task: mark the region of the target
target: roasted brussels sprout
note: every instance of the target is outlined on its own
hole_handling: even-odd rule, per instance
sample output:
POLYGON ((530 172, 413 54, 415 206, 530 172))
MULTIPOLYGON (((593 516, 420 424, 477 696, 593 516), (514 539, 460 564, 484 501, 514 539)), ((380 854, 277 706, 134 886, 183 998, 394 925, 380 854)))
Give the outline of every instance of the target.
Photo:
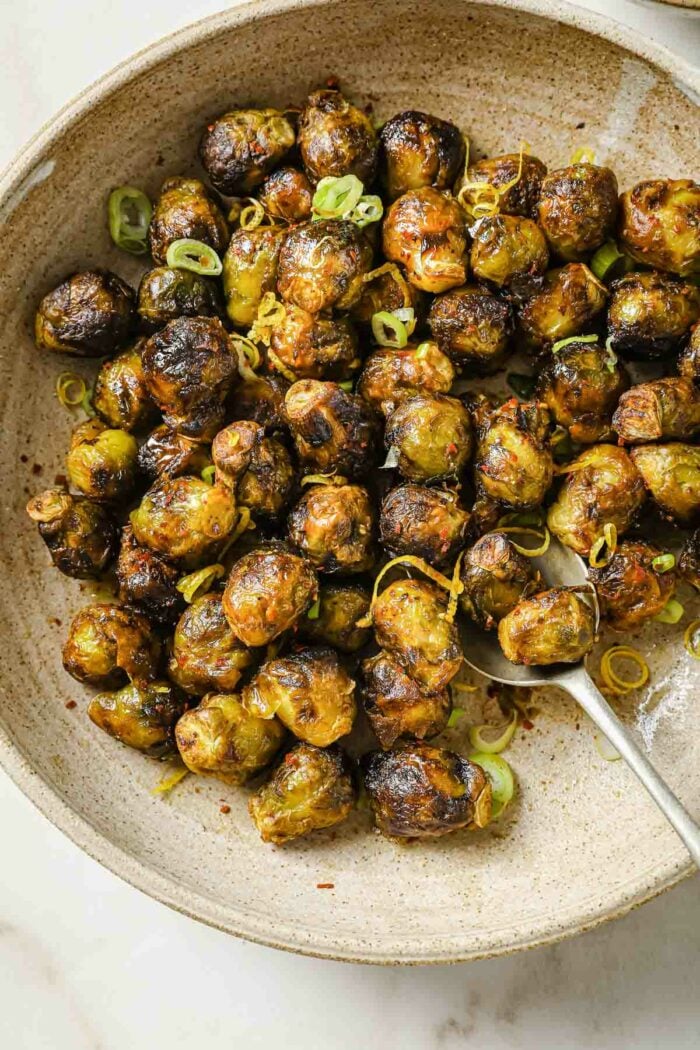
POLYGON ((366 358, 356 391, 378 414, 390 415, 402 400, 412 395, 449 393, 455 378, 455 369, 450 360, 434 342, 427 341, 417 345, 409 344, 400 351, 388 348, 375 351, 366 358))
POLYGON ((433 694, 424 693, 416 683, 390 655, 382 652, 362 663, 364 686, 362 697, 366 715, 382 749, 386 750, 403 738, 425 739, 438 735, 446 727, 451 707, 449 691, 445 689, 433 694))
POLYGON ((298 128, 298 144, 304 166, 310 178, 315 181, 331 176, 338 177, 352 174, 368 185, 373 181, 376 166, 378 145, 373 125, 366 114, 348 102, 338 90, 319 90, 310 95, 301 111, 298 128))
POLYGON ((301 380, 290 387, 285 398, 286 416, 301 460, 307 471, 333 472, 353 478, 364 476, 375 459, 378 427, 372 412, 360 397, 347 393, 335 383, 312 380, 301 380))
POLYGON ((139 287, 137 308, 143 330, 151 333, 176 318, 185 316, 222 317, 224 312, 221 294, 217 283, 211 279, 186 269, 158 266, 143 274, 139 287))
POLYGON ((455 199, 447 192, 428 187, 404 193, 393 203, 385 215, 382 229, 383 251, 388 260, 404 265, 410 283, 424 291, 436 294, 465 283, 467 272, 467 239, 466 216, 455 199))
POLYGON ((239 229, 232 236, 223 260, 222 277, 227 313, 235 327, 247 329, 256 321, 260 304, 264 295, 275 290, 276 286, 281 245, 286 235, 286 230, 282 227, 260 226, 249 230, 239 229))
POLYGON ((620 197, 621 210, 619 228, 621 247, 636 260, 649 266, 684 276, 700 273, 700 185, 692 180, 657 179, 640 182, 620 197))
POLYGON ((495 371, 503 363, 514 328, 512 312, 508 303, 490 292, 486 287, 473 285, 454 289, 434 299, 429 313, 428 322, 433 336, 442 351, 450 357, 460 368, 466 367, 468 371, 484 374, 495 371))
POLYGON ((426 296, 418 289, 406 281, 397 265, 391 263, 391 268, 379 272, 364 284, 360 297, 350 309, 350 316, 354 322, 366 329, 370 328, 374 314, 382 312, 394 313, 398 309, 412 308, 419 324, 425 314, 426 304, 426 296))
POLYGON ((236 695, 211 693, 203 698, 198 707, 184 713, 175 726, 175 739, 181 758, 190 771, 199 775, 214 777, 230 785, 243 784, 270 763, 282 744, 285 734, 284 728, 277 719, 262 719, 250 714, 243 706, 236 695))
POLYGON ((39 349, 73 354, 84 357, 99 357, 112 354, 127 341, 134 328, 135 320, 134 291, 114 273, 98 269, 72 274, 41 300, 35 318, 35 342, 39 349))
POLYGON ((314 566, 319 572, 345 575, 363 572, 371 568, 375 561, 375 515, 371 499, 366 489, 358 485, 321 485, 311 486, 290 513, 288 521, 288 536, 290 541, 314 566))
POLYGON ((700 448, 682 442, 674 442, 666 444, 641 446, 631 450, 630 455, 633 462, 650 494, 664 515, 680 525, 691 526, 700 521, 700 448))
POLYGON ((145 340, 140 339, 130 348, 102 364, 96 380, 92 401, 93 407, 104 423, 111 427, 131 432, 141 430, 153 424, 159 414, 146 386, 141 356, 145 340))
POLYGON ((63 667, 76 680, 108 688, 119 687, 128 679, 138 682, 147 682, 156 679, 160 654, 160 644, 153 632, 147 619, 136 612, 114 604, 92 604, 81 609, 72 620, 68 636, 63 648, 63 667))
POLYGON ((425 691, 433 693, 443 690, 459 671, 463 656, 456 627, 445 618, 446 604, 441 592, 432 584, 419 579, 392 582, 376 599, 372 611, 372 618, 377 643, 396 659, 406 671, 425 691))
POLYGON ((293 126, 283 113, 271 108, 235 110, 224 114, 208 125, 200 141, 199 152, 201 161, 213 186, 227 196, 249 193, 258 186, 269 172, 276 167, 294 145, 295 137, 293 126))
POLYGON ((645 498, 644 485, 635 464, 625 450, 610 444, 598 444, 587 449, 567 467, 568 472, 561 488, 548 513, 547 524, 552 533, 563 543, 580 554, 587 555, 596 540, 602 535, 606 524, 614 525, 619 537, 631 527, 645 498))
POLYGON ((514 397, 487 415, 479 427, 474 467, 477 491, 481 495, 511 508, 526 509, 538 506, 542 501, 553 480, 553 459, 549 441, 549 414, 546 408, 535 403, 519 402, 514 397))
POLYGON ((211 485, 197 477, 185 476, 176 478, 162 477, 146 492, 139 505, 130 515, 133 532, 139 544, 173 558, 197 559, 214 552, 233 529, 237 516, 234 498, 230 491, 222 485, 211 485))
POLYGON ((331 827, 345 820, 354 806, 356 794, 348 760, 341 750, 336 747, 326 749, 300 742, 289 751, 273 771, 271 777, 249 800, 249 812, 264 842, 270 842, 280 845, 313 831, 331 827))
POLYGON ((284 316, 272 329, 270 337, 270 348, 287 368, 300 379, 305 378, 344 380, 351 376, 361 364, 356 336, 351 322, 344 318, 335 319, 320 317, 289 303, 284 308, 284 316))
POLYGON ((131 493, 135 483, 137 468, 138 445, 133 436, 120 429, 109 429, 97 419, 89 419, 74 428, 66 461, 67 474, 71 485, 84 495, 94 500, 111 502, 120 500, 131 493))
POLYGON ((371 591, 364 585, 357 582, 343 582, 331 583, 323 581, 320 585, 316 616, 305 616, 299 623, 300 632, 303 637, 318 645, 327 645, 346 653, 355 653, 367 643, 371 635, 371 627, 357 627, 357 621, 367 616, 371 600, 371 591))
POLYGON ((292 223, 303 222, 311 218, 313 188, 305 173, 292 167, 281 167, 269 175, 262 184, 258 198, 268 215, 292 223))
POLYGON ((414 484, 404 484, 390 491, 384 499, 381 507, 380 522, 381 542, 385 549, 393 555, 415 555, 437 567, 452 562, 464 545, 471 516, 460 504, 458 493, 448 490, 429 488, 414 484))
POLYGON ((464 162, 465 146, 462 134, 454 124, 418 111, 405 111, 387 121, 380 133, 382 175, 389 197, 393 200, 408 191, 430 186, 440 190, 451 188, 460 172, 464 162))
POLYGON ((363 278, 370 270, 373 254, 371 246, 361 229, 352 222, 343 220, 324 220, 297 225, 287 232, 279 254, 277 288, 283 299, 313 314, 331 309, 346 310, 358 300, 363 288, 363 278))
POLYGON ((474 230, 470 256, 470 264, 475 277, 489 282, 500 288, 506 286, 519 279, 537 277, 545 273, 549 259, 549 254, 545 237, 535 222, 525 217, 502 214, 497 214, 481 219, 474 230))
POLYGON ((182 317, 170 322, 147 341, 142 354, 143 370, 150 395, 163 413, 166 425, 191 437, 211 438, 221 425, 224 415, 224 403, 237 372, 237 358, 227 333, 218 319, 182 317))
POLYGON ((113 559, 118 548, 118 530, 109 512, 102 506, 89 500, 79 499, 60 489, 49 489, 31 499, 26 508, 30 518, 37 523, 39 533, 48 548, 53 563, 64 575, 78 579, 98 578, 113 559))
POLYGON ((684 544, 678 559, 678 570, 682 578, 697 589, 700 590, 700 529, 696 529, 688 538, 684 544))
POLYGON ((279 374, 273 374, 268 376, 258 375, 241 380, 235 388, 234 396, 229 401, 229 416, 235 420, 247 419, 258 423, 268 431, 286 430, 287 426, 285 403, 285 395, 291 384, 279 374))
POLYGON ((204 184, 199 180, 172 176, 164 182, 153 212, 148 234, 151 254, 156 266, 165 266, 168 247, 174 241, 181 239, 197 240, 209 246, 218 254, 222 254, 228 242, 229 232, 227 223, 219 208, 207 194, 204 184))
POLYGON ((491 812, 491 786, 481 767, 448 750, 421 743, 410 743, 386 752, 371 752, 364 761, 364 781, 378 829, 388 838, 409 839, 440 836, 464 827, 484 827, 489 823, 491 812))
POLYGON ((500 532, 488 532, 466 551, 462 565, 460 578, 463 588, 460 598, 460 605, 463 611, 484 629, 491 629, 523 599, 537 589, 540 579, 529 558, 519 552, 505 534, 500 532))
POLYGON ((619 405, 613 417, 613 425, 621 442, 629 444, 641 444, 661 439, 689 439, 700 430, 700 393, 691 380, 683 377, 670 377, 636 385, 621 396, 619 405))
POLYGON ((224 612, 236 636, 247 646, 261 646, 267 644, 298 621, 306 613, 318 596, 318 583, 315 571, 305 559, 281 549, 273 548, 249 553, 236 562, 229 576, 223 598, 224 612))
POLYGON ((240 642, 233 632, 224 613, 221 595, 210 592, 196 599, 184 612, 179 620, 173 637, 172 652, 168 665, 168 676, 186 692, 201 696, 211 691, 223 690, 234 691, 244 671, 254 662, 254 653, 240 642))
POLYGON ((700 315, 700 294, 691 284, 659 272, 652 271, 643 273, 630 273, 613 283, 608 309, 607 323, 611 346, 616 350, 633 357, 654 358, 663 356, 679 347, 700 315))
POLYGON ((629 386, 629 376, 624 368, 609 351, 597 343, 575 341, 568 344, 553 354, 540 375, 537 387, 537 398, 547 406, 555 423, 567 429, 572 440, 579 444, 588 444, 612 438, 611 417, 620 397, 629 386))
POLYGON ((170 683, 163 681, 130 683, 117 691, 100 693, 91 700, 87 713, 94 724, 122 743, 155 758, 161 758, 175 751, 174 731, 176 723, 186 709, 186 701, 180 692, 170 683))
POLYGON ((216 478, 235 491, 237 503, 250 509, 252 513, 270 519, 275 519, 281 514, 290 499, 295 483, 294 468, 287 448, 276 438, 266 436, 263 427, 252 421, 243 420, 231 424, 216 435, 212 447, 212 454, 216 470, 216 478))
POLYGON ((567 261, 581 260, 601 246, 614 229, 618 208, 618 192, 616 176, 609 168, 587 163, 576 163, 569 167, 550 172, 542 181, 537 211, 538 222, 545 234, 552 252, 567 261))
POLYGON ((546 274, 544 289, 530 298, 520 312, 519 319, 526 347, 535 350, 547 349, 555 342, 579 334, 587 329, 592 321, 604 308, 607 296, 606 288, 583 263, 572 263, 546 274))
POLYGON ((542 181, 548 171, 543 162, 536 157, 523 152, 523 154, 507 154, 480 160, 469 166, 467 173, 467 183, 476 187, 472 189, 463 187, 460 193, 461 198, 467 208, 473 207, 479 200, 478 190, 487 182, 498 191, 498 209, 501 213, 535 218, 542 181))
POLYGON ((356 706, 354 697, 355 683, 343 669, 335 652, 329 648, 308 648, 287 657, 265 662, 241 694, 242 703, 250 713, 264 719, 277 717, 298 739, 324 748, 350 732, 356 715, 356 706))
POLYGON ((138 465, 140 471, 151 483, 161 477, 175 478, 185 474, 199 475, 203 469, 211 464, 208 445, 185 435, 163 424, 153 430, 139 450, 138 457, 138 465))
POLYGON ((700 322, 697 322, 691 330, 690 337, 685 347, 679 356, 678 361, 678 373, 696 382, 700 382, 700 322))
POLYGON ((595 612, 574 589, 558 587, 521 600, 499 623, 498 630, 499 642, 507 659, 516 664, 535 665, 550 665, 556 663, 575 663, 582 659, 593 647, 595 635, 595 612))
POLYGON ((159 554, 138 544, 130 527, 126 527, 123 531, 116 572, 119 589, 119 598, 127 605, 146 615, 154 622, 170 625, 178 618, 184 607, 184 599, 176 586, 181 574, 178 568, 159 554))
POLYGON ((661 550, 642 540, 624 540, 616 549, 612 557, 604 567, 590 569, 589 577, 595 586, 602 614, 613 628, 620 631, 634 630, 647 620, 660 613, 675 591, 676 576, 673 571, 659 572, 654 565, 654 561, 661 556, 661 550))
POLYGON ((401 400, 387 420, 385 432, 386 449, 395 449, 398 454, 398 468, 403 476, 413 481, 428 482, 461 476, 470 460, 473 444, 469 413, 458 399, 442 395, 419 395, 401 400))

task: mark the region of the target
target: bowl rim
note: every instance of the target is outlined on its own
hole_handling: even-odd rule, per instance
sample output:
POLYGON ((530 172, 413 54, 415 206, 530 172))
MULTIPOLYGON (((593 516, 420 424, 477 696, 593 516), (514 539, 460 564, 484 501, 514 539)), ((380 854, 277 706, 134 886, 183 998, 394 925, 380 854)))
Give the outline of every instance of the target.
MULTIPOLYGON (((258 926, 255 921, 168 877, 113 842, 63 799, 39 774, 0 723, 0 765, 23 794, 54 825, 89 856, 135 888, 184 915, 251 942, 304 955, 350 962, 396 965, 439 964, 472 961, 551 944, 583 932, 625 914, 680 882, 695 870, 692 864, 669 863, 639 876, 636 888, 616 905, 560 928, 537 931, 512 944, 464 949, 450 945, 437 949, 431 945, 419 953, 412 947, 399 957, 365 944, 354 944, 350 936, 335 933, 328 942, 313 931, 306 937, 297 928, 285 934, 258 926)), ((326 7, 337 0, 246 0, 230 9, 214 13, 165 35, 132 54, 83 89, 54 114, 27 141, 0 174, 0 215, 10 214, 34 184, 54 142, 89 109, 106 101, 133 77, 152 70, 186 46, 205 41, 236 26, 296 9, 326 7)), ((634 29, 601 14, 558 0, 469 0, 463 5, 512 9, 576 28, 607 40, 663 70, 696 105, 700 99, 700 69, 634 29)))

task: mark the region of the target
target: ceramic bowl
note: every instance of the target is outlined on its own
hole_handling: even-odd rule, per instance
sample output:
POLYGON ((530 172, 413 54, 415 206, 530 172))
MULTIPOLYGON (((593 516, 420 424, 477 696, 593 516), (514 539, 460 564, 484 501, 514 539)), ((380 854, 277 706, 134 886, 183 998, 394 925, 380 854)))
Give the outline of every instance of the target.
MULTIPOLYGON (((70 617, 92 591, 57 574, 23 510, 28 496, 61 474, 72 419, 53 396, 57 375, 75 362, 35 351, 30 334, 37 300, 69 271, 102 264, 135 281, 142 265, 111 246, 105 223, 105 196, 115 184, 140 184, 154 196, 165 175, 197 171, 196 146, 203 125, 233 104, 295 104, 332 73, 355 101, 372 104, 378 120, 411 106, 457 121, 481 152, 513 151, 523 139, 552 166, 565 164, 576 147, 588 146, 616 171, 623 187, 644 176, 690 176, 700 169, 697 109, 698 76, 655 45, 614 24, 571 7, 530 0, 475 3, 429 0, 413 5, 392 0, 272 0, 242 6, 188 28, 130 59, 68 106, 29 144, 1 180, 0 201, 4 249, 0 285, 0 415, 4 426, 0 481, 2 659, 0 663, 0 757, 9 774, 46 815, 95 858, 147 893, 207 923, 258 942, 321 956, 386 963, 463 960, 549 942, 624 912, 680 879, 690 869, 686 852, 622 763, 603 762, 592 744, 592 733, 573 704, 557 692, 542 698, 532 730, 520 732, 509 753, 520 786, 510 820, 481 835, 465 833, 403 849, 370 832, 368 814, 359 812, 346 826, 281 849, 262 845, 246 813, 244 792, 189 777, 167 799, 151 794, 162 770, 99 732, 85 716, 87 694, 61 669, 60 648, 70 617)), ((650 656, 654 687, 637 699, 654 759, 690 808, 700 812, 700 711, 696 670, 668 629, 650 656)), ((467 746, 455 730, 450 742, 467 746)))

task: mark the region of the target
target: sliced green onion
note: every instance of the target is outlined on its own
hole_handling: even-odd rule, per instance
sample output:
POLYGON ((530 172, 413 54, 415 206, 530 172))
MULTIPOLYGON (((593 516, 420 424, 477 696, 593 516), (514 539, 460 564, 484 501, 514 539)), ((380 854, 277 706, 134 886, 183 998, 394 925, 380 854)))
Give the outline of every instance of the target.
POLYGON ((108 221, 110 234, 114 243, 120 248, 135 255, 144 254, 148 249, 147 235, 152 213, 152 204, 143 192, 135 187, 121 186, 111 192, 108 201, 108 221))
POLYGON ((615 372, 618 362, 618 357, 610 344, 612 337, 608 337, 606 341, 605 347, 607 355, 605 363, 606 369, 611 373, 615 372))
POLYGON ((657 622, 667 624, 676 624, 680 621, 684 614, 684 608, 676 599, 670 598, 664 607, 653 619, 657 622))
POLYGON ((222 271, 222 263, 217 253, 208 245, 201 241, 188 238, 181 238, 172 242, 167 249, 166 258, 167 265, 172 268, 186 269, 201 275, 218 276, 222 271))
POLYGON ((385 461, 378 469, 394 469, 398 466, 400 458, 400 450, 395 446, 391 446, 388 451, 385 461))
POLYGON ((551 353, 557 353, 567 346, 574 343, 594 343, 598 341, 598 335, 587 335, 585 336, 573 336, 558 341, 554 343, 551 349, 551 353))
POLYGON ((507 384, 516 395, 523 400, 527 400, 531 399, 535 391, 536 383, 536 377, 525 374, 512 372, 507 374, 506 379, 507 384))
POLYGON ((589 564, 594 568, 601 568, 608 564, 615 552, 617 545, 617 531, 616 526, 612 523, 605 523, 603 530, 603 535, 596 540, 591 548, 589 555, 589 564), (606 546, 607 550, 599 557, 606 546))
POLYGON ((447 728, 454 728, 461 719, 467 712, 463 709, 458 707, 454 707, 451 712, 447 724, 447 728))
POLYGON ((688 653, 696 660, 700 660, 700 620, 696 619, 689 624, 684 633, 684 645, 688 653))
POLYGON ((541 528, 543 524, 543 515, 541 510, 536 509, 534 510, 518 512, 509 512, 498 519, 496 528, 499 529, 505 526, 511 525, 532 526, 541 528))
POLYGON ((602 281, 618 263, 625 256, 619 250, 616 243, 612 240, 608 240, 597 250, 591 259, 590 264, 590 268, 596 277, 602 281))
POLYGON ((415 310, 411 307, 401 307, 391 311, 395 317, 399 319, 404 325, 409 337, 413 334, 416 324, 415 310))
POLYGON ((570 163, 573 167, 578 164, 595 164, 595 153, 590 147, 582 147, 575 150, 571 158, 570 163))
POLYGON ((356 225, 361 228, 378 221, 382 218, 383 212, 383 204, 381 198, 375 195, 364 195, 346 217, 356 225))
POLYGON ((309 609, 306 615, 309 620, 315 620, 319 618, 321 605, 321 600, 319 596, 309 609))
POLYGON ((652 563, 652 567, 660 574, 666 573, 675 567, 676 561, 674 554, 670 553, 664 553, 653 558, 652 563))
POLYGON ((80 404, 81 408, 89 418, 94 418, 96 414, 93 403, 93 392, 91 389, 87 388, 80 404))
POLYGON ((386 311, 381 311, 374 314, 371 321, 372 333, 379 346, 400 349, 405 347, 408 341, 408 334, 405 324, 393 313, 386 311))
POLYGON ((225 574, 225 569, 223 565, 217 563, 205 567, 182 578, 176 584, 177 589, 183 596, 188 604, 209 591, 214 582, 225 574))
POLYGON ((513 774, 510 766, 500 755, 488 753, 483 751, 478 751, 469 755, 469 760, 481 766, 491 784, 493 805, 492 806, 492 818, 494 819, 500 815, 511 801, 515 792, 515 786, 513 774))
POLYGON ((339 383, 339 387, 347 392, 352 392, 353 386, 353 380, 347 380, 339 383))
POLYGON ((320 180, 318 184, 312 200, 312 215, 315 220, 326 219, 338 219, 342 218, 352 211, 359 202, 364 190, 363 184, 357 176, 350 174, 342 177, 326 177, 320 180))
POLYGON ((216 469, 213 463, 204 468, 201 472, 201 478, 210 485, 214 485, 215 471, 216 469))
POLYGON ((81 405, 87 393, 87 387, 83 378, 75 373, 67 372, 63 372, 58 377, 56 383, 56 396, 63 405, 68 408, 74 408, 81 405))
POLYGON ((512 739, 517 728, 518 716, 517 709, 513 709, 511 720, 504 725, 496 726, 485 724, 469 728, 469 739, 472 746, 482 753, 491 754, 497 754, 504 750, 512 739))
POLYGON ((610 742, 604 734, 597 732, 594 735, 594 742, 597 750, 601 757, 607 761, 611 762, 619 760, 621 756, 617 750, 610 742))
POLYGON ((430 341, 425 341, 420 343, 417 347, 415 351, 415 357, 419 360, 423 360, 428 354, 430 350, 433 345, 430 341))

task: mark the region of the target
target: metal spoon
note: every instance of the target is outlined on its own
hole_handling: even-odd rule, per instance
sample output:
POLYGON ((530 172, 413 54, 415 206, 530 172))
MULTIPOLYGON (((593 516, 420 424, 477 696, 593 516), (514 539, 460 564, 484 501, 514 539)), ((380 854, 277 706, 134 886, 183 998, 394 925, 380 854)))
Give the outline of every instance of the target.
MULTIPOLYGON (((466 663, 475 671, 493 680, 515 686, 535 686, 555 685, 564 689, 577 701, 637 776, 685 844, 696 865, 700 868, 700 828, 656 770, 629 731, 620 721, 591 678, 583 662, 574 665, 526 666, 513 664, 504 656, 495 633, 483 631, 465 617, 461 618, 460 631, 466 663)), ((575 586, 586 582, 586 571, 583 562, 574 552, 553 539, 547 555, 533 561, 550 586, 575 586)))

